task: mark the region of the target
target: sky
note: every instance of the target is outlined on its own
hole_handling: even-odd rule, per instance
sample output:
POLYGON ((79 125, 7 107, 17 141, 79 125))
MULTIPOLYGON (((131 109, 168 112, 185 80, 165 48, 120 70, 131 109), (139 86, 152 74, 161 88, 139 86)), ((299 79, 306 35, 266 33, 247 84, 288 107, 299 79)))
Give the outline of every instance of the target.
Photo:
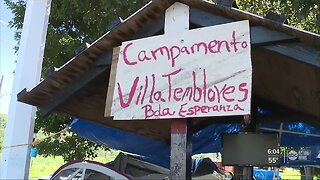
POLYGON ((13 48, 16 44, 16 42, 14 39, 14 29, 10 29, 8 26, 8 22, 12 20, 13 16, 10 10, 8 10, 3 0, 0 0, 0 81, 2 76, 4 76, 0 94, 0 113, 4 114, 8 114, 8 112, 10 101, 12 87, 14 75, 13 73, 15 69, 17 56, 13 48))

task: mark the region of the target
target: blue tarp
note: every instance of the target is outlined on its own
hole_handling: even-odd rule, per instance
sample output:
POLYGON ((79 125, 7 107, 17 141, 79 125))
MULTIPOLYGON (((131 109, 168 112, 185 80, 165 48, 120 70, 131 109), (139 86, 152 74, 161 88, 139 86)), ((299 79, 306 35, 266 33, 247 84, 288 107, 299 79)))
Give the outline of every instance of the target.
POLYGON ((146 161, 165 167, 169 167, 169 162, 168 160, 170 151, 169 147, 165 142, 159 141, 146 137, 137 135, 129 132, 118 130, 114 128, 104 126, 86 121, 82 120, 75 119, 70 125, 70 130, 83 137, 91 141, 101 145, 104 145, 112 149, 122 150, 123 151, 139 155, 144 157, 146 161))
MULTIPOLYGON (((254 176, 256 180, 272 180, 274 176, 274 173, 276 173, 272 170, 268 170, 256 168, 254 168, 254 176)), ((281 179, 280 178, 278 170, 276 175, 277 179, 281 179)))
POLYGON ((281 128, 284 133, 282 133, 281 134, 281 146, 290 147, 306 147, 318 144, 319 146, 320 144, 320 130, 308 125, 301 123, 297 122, 299 123, 283 123, 282 128, 280 126, 282 125, 279 123, 264 123, 260 124, 260 132, 271 132, 263 129, 276 129, 281 132, 281 128), (302 133, 300 134, 285 133, 289 131, 295 133, 302 133), (304 134, 309 134, 309 136, 303 135, 304 134))
MULTIPOLYGON (((144 156, 145 160, 159 165, 165 167, 169 168, 170 145, 166 144, 165 142, 138 135, 128 132, 90 122, 83 120, 75 119, 70 125, 70 130, 83 137, 89 140, 98 144, 104 145, 110 148, 115 149, 121 150, 127 152, 144 156)), ((240 128, 240 124, 222 124, 220 125, 210 126, 207 128, 197 132, 193 134, 192 142, 193 154, 206 153, 211 152, 219 152, 221 148, 221 133, 234 133, 239 132, 240 128)))
POLYGON ((308 125, 301 123, 283 123, 281 127, 281 123, 261 123, 259 131, 263 133, 268 132, 272 129, 276 129, 281 137, 280 145, 284 147, 289 147, 285 152, 281 154, 281 165, 285 166, 294 167, 305 166, 303 165, 320 166, 320 130, 308 125), (293 133, 287 133, 291 131, 293 133), (265 129, 269 129, 268 131, 265 129))
MULTIPOLYGON (((169 168, 169 161, 170 149, 169 145, 164 142, 124 131, 82 120, 74 119, 70 126, 71 131, 92 141, 98 144, 101 144, 113 149, 116 149, 143 156, 145 160, 158 165, 169 168)), ((214 124, 193 134, 192 142, 193 154, 206 153, 220 152, 221 148, 221 134, 226 133, 236 133, 240 131, 242 125, 233 123, 235 124, 214 124)), ((317 151, 320 150, 320 136, 308 136, 296 134, 281 133, 281 140, 280 145, 290 147, 307 147, 314 151, 312 155, 310 155, 310 161, 299 161, 300 164, 311 165, 320 165, 320 159, 317 159, 317 151)), ((316 135, 320 135, 320 130, 314 128, 302 123, 283 123, 282 129, 288 131, 302 132, 316 135)), ((274 129, 280 129, 280 123, 268 123, 260 125, 260 132, 266 132, 265 128, 274 129)))

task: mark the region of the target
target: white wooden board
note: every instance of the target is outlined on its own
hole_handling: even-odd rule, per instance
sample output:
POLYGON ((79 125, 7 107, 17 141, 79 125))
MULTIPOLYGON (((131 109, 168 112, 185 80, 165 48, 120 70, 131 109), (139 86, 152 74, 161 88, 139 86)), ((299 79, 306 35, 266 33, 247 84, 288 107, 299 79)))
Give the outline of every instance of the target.
POLYGON ((175 118, 214 116, 245 115, 250 114, 252 70, 250 52, 250 44, 249 21, 241 21, 227 24, 196 29, 174 34, 164 35, 131 41, 123 42, 120 51, 116 74, 115 86, 112 102, 111 114, 115 120, 175 118))

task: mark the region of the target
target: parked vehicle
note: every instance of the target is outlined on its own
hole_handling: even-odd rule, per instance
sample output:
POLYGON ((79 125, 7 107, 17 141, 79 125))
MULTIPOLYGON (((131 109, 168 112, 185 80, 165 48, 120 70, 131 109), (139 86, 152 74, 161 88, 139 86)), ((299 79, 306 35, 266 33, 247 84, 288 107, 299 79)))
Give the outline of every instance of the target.
POLYGON ((169 174, 169 170, 165 168, 144 161, 122 153, 120 153, 114 161, 108 164, 104 164, 94 161, 81 161, 77 160, 69 162, 63 165, 57 170, 51 176, 50 180, 80 180, 113 179, 129 180, 134 179, 165 179, 169 174))
MULTIPOLYGON (((115 160, 107 164, 103 164, 98 162, 92 161, 72 161, 63 165, 51 176, 50 180, 94 180, 105 179, 138 180, 136 179, 143 180, 158 179, 162 180, 165 179, 169 179, 170 170, 166 168, 150 163, 133 156, 120 153, 115 160)), ((194 165, 193 175, 192 179, 223 179, 224 177, 217 168, 212 161, 207 158, 196 163, 194 165)))
POLYGON ((104 180, 113 179, 118 179, 129 180, 130 178, 126 175, 113 169, 109 166, 98 162, 92 161, 82 161, 77 160, 66 163, 62 166, 55 172, 53 174, 50 179, 53 180, 65 180, 69 179, 76 180, 89 180, 106 179, 104 180))

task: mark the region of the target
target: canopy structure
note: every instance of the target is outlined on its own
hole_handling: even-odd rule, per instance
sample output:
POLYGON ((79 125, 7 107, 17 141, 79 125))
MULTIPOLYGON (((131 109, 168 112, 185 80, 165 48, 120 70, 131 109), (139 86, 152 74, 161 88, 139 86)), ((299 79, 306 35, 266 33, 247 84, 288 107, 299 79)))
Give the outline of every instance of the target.
MULTIPOLYGON (((253 101, 254 107, 262 107, 270 109, 274 113, 263 115, 259 114, 254 118, 259 122, 273 121, 280 122, 304 122, 320 129, 320 35, 296 29, 287 25, 233 8, 223 6, 200 0, 179 0, 190 7, 190 29, 194 28, 210 26, 243 20, 249 20, 250 26, 252 49, 253 79, 253 101)), ((32 89, 24 90, 17 95, 19 101, 39 107, 43 115, 54 111, 100 124, 112 128, 166 142, 170 140, 170 120, 113 121, 111 118, 104 117, 104 113, 112 58, 112 49, 120 45, 124 41, 148 37, 163 34, 165 10, 173 4, 176 0, 154 0, 123 21, 117 21, 116 26, 90 45, 90 46, 61 67, 55 70, 45 79, 32 89)), ((213 123, 222 122, 241 122, 244 117, 217 117, 215 118, 198 118, 193 121, 195 131, 201 130, 213 123)))

